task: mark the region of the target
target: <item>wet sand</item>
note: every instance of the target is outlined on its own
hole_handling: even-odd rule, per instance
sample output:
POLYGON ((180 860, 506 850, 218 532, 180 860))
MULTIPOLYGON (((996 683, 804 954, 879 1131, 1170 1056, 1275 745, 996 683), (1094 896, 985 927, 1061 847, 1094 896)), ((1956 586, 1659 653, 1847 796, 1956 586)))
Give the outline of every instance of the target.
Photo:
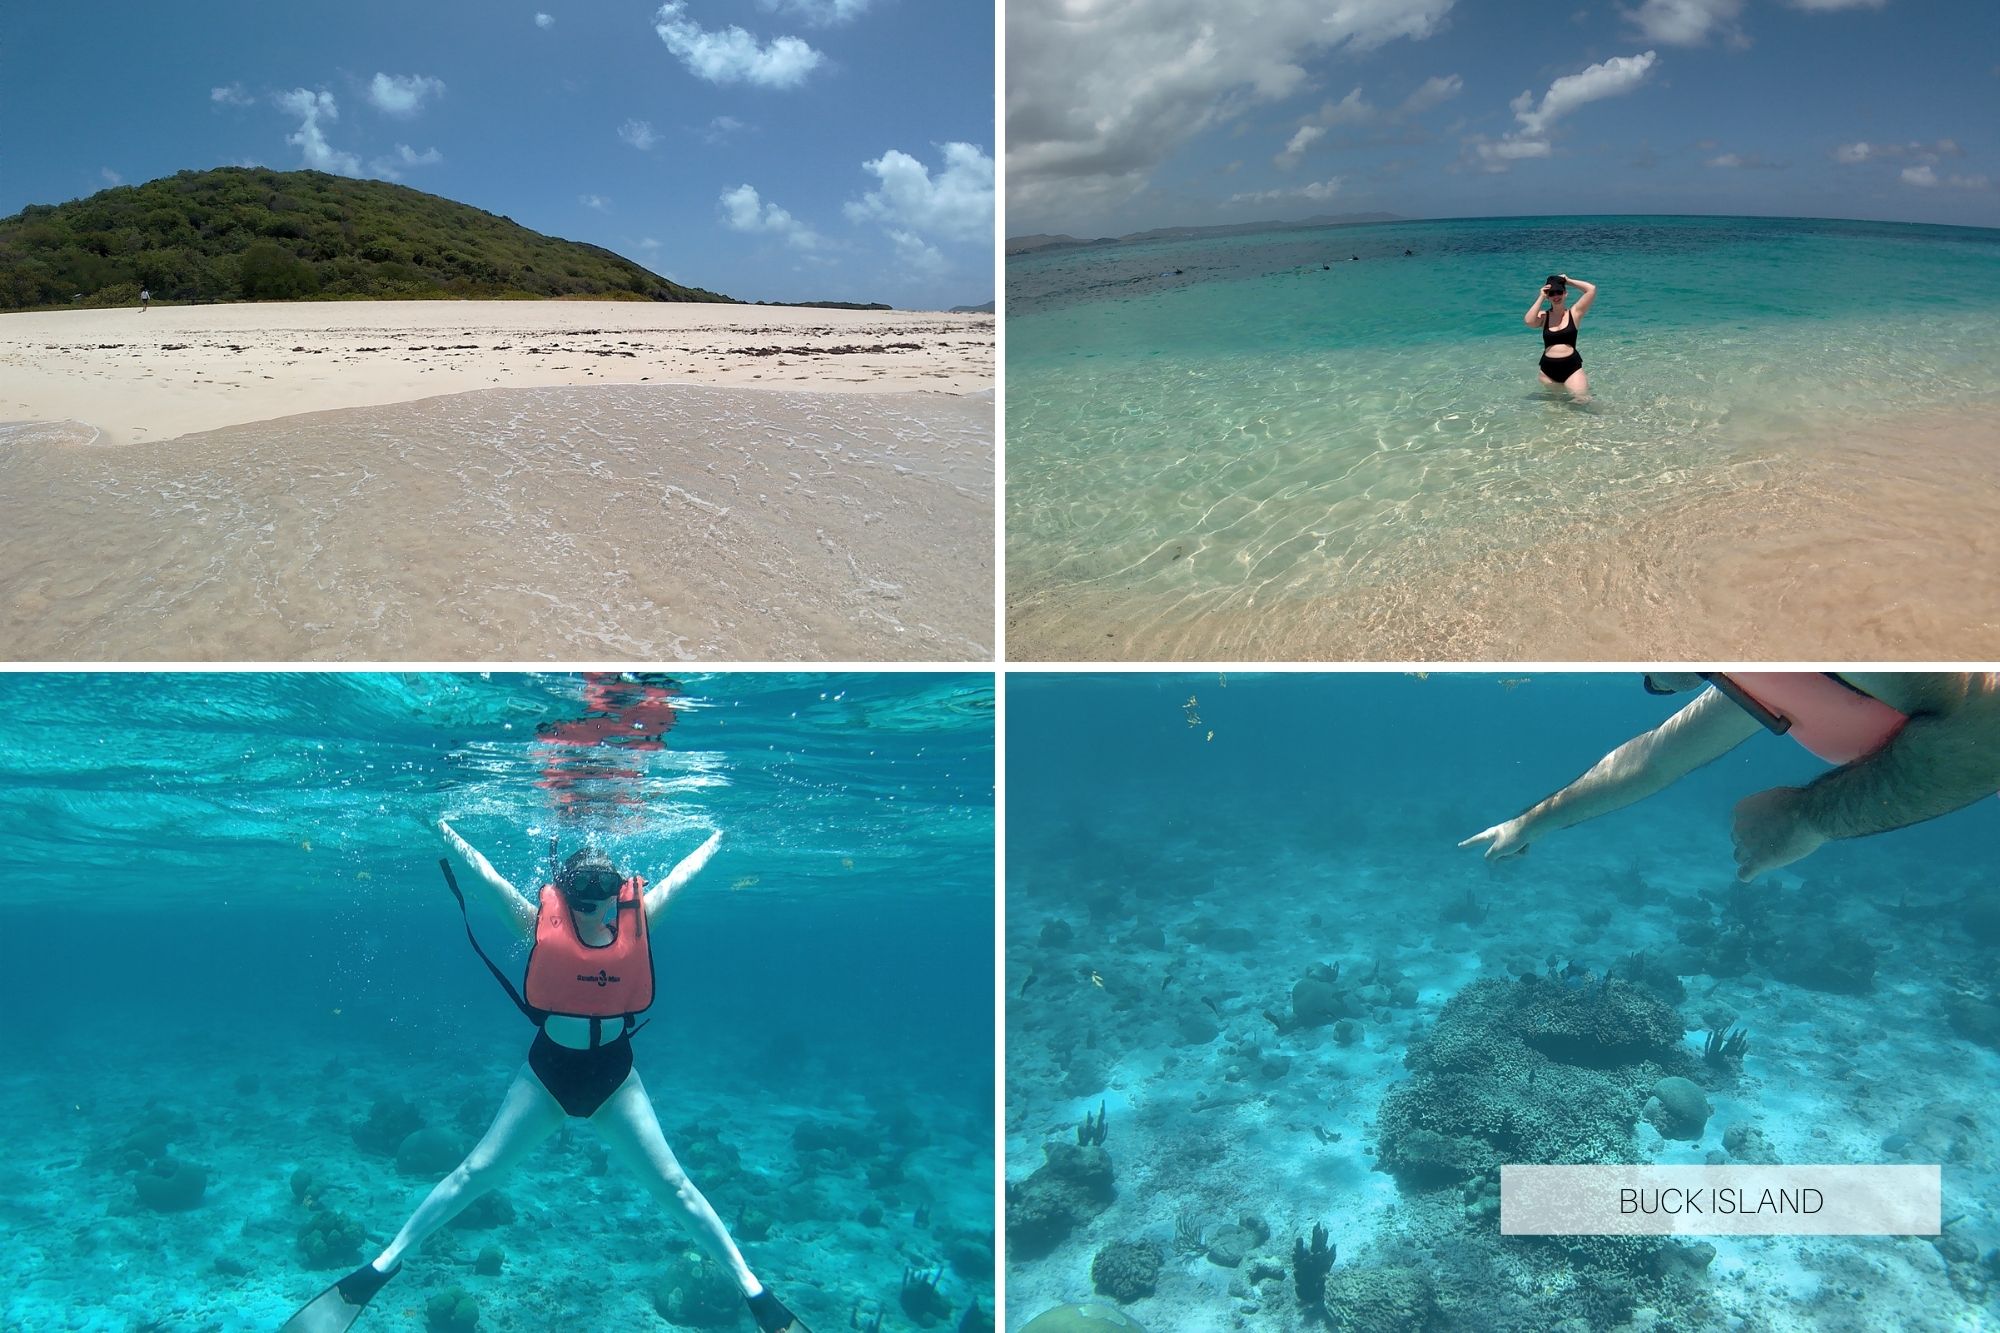
POLYGON ((1757 451, 1683 498, 1627 513, 1576 513, 1509 532, 1504 526, 1420 534, 1382 548, 1319 586, 1247 597, 1226 590, 1183 593, 1148 571, 1123 571, 1095 582, 1037 586, 1009 571, 1005 654, 1013 661, 1988 660, 2000 655, 2000 483, 1996 483, 2000 406, 1873 421, 1850 418, 1757 451))
POLYGON ((965 394, 994 387, 994 316, 635 302, 407 301, 266 303, 0 314, 0 421, 81 421, 113 443, 155 440, 304 412, 395 403, 476 389, 598 384, 683 383, 873 392, 926 389, 965 394))
POLYGON ((870 393, 641 385, 490 390, 232 426, 167 442, 106 446, 77 425, 0 427, 0 654, 17 661, 549 661, 976 660, 991 657, 994 494, 993 402, 990 394, 870 393))

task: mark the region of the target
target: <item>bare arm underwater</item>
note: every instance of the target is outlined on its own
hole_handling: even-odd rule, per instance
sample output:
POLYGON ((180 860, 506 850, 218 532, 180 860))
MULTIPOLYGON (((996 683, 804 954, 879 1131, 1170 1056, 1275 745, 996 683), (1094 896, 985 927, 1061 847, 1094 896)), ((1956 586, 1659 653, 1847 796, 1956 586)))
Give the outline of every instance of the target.
POLYGON ((683 887, 703 869, 720 844, 724 834, 719 830, 710 835, 698 848, 680 861, 666 877, 649 888, 645 895, 645 907, 648 925, 652 924, 673 894, 683 887))
POLYGON ((439 819, 436 826, 447 845, 473 872, 473 882, 489 904, 524 938, 533 933, 538 908, 509 881, 497 871, 485 857, 468 843, 445 821, 439 819))

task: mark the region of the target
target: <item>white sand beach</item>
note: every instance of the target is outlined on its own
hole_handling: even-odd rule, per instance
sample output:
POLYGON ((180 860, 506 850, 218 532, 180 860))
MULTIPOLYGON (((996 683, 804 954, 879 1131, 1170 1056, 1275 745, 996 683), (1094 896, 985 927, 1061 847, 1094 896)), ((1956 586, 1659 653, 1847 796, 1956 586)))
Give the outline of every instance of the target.
POLYGON ((522 660, 718 661, 979 660, 992 655, 994 472, 993 317, 632 303, 412 302, 220 306, 0 316, 0 652, 17 661, 522 660))
POLYGON ((147 441, 311 411, 390 404, 470 390, 612 384, 691 384, 880 392, 920 389, 966 394, 994 385, 993 315, 610 301, 404 301, 265 303, 0 314, 0 421, 80 421, 97 429, 106 443, 147 441))

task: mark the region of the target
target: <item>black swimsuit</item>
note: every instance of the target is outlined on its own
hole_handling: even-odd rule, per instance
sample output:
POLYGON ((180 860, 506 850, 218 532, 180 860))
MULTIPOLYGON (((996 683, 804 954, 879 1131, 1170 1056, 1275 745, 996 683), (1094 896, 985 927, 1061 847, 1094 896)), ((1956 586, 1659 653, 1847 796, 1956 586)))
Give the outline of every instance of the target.
POLYGON ((622 1032, 610 1042, 585 1049, 572 1048, 552 1040, 545 1030, 538 1033, 526 1060, 533 1074, 570 1117, 587 1118, 594 1114, 623 1083, 634 1067, 630 1036, 622 1032))
POLYGON ((1543 334, 1545 351, 1539 362, 1541 373, 1560 385, 1582 369, 1582 359, 1575 349, 1577 324, 1572 311, 1567 326, 1561 330, 1552 332, 1548 326, 1548 313, 1544 313, 1543 334), (1569 345, 1573 349, 1565 357, 1554 357, 1548 354, 1547 348, 1556 345, 1569 345))

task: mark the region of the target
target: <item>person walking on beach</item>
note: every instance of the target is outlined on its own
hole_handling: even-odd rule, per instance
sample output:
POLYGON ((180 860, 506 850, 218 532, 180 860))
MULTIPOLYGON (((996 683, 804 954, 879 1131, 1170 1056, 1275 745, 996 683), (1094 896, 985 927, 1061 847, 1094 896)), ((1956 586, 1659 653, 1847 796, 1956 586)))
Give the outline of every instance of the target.
POLYGON ((1524 316, 1524 324, 1542 329, 1545 348, 1538 367, 1542 384, 1565 387, 1576 401, 1589 402, 1588 380, 1576 347, 1577 324, 1593 303, 1597 288, 1590 282, 1552 273, 1524 316), (1572 284, 1583 291, 1573 306, 1567 305, 1568 289, 1572 284), (1544 299, 1549 303, 1547 310, 1541 309, 1544 299))
POLYGON ((142 314, 149 309, 150 299, 150 290, 146 288, 142 288, 139 297, 141 304, 142 314))
POLYGON ((1739 880, 1746 882, 1803 858, 1828 841, 1891 831, 1944 815, 2000 791, 2000 673, 1745 673, 1653 673, 1644 678, 1649 693, 1672 694, 1708 687, 1661 725, 1615 749, 1572 783, 1522 813, 1462 841, 1460 847, 1483 847, 1487 860, 1520 855, 1538 838, 1638 802, 1728 752, 1760 730, 1787 735, 1837 768, 1803 787, 1779 787, 1746 796, 1734 807, 1733 840, 1739 880))
MULTIPOLYGON (((617 1158, 686 1226, 703 1251, 736 1282, 761 1333, 807 1333, 805 1326, 753 1274, 714 1208, 686 1175, 662 1134, 656 1111, 632 1061, 634 1018, 653 1003, 652 927, 671 896, 706 865, 723 836, 715 832, 656 885, 616 868, 602 852, 586 848, 559 862, 551 844, 548 881, 532 901, 441 819, 436 826, 451 851, 473 872, 473 886, 519 935, 534 940, 523 986, 518 990, 473 941, 474 949, 538 1032, 486 1133, 458 1167, 437 1184, 378 1256, 325 1290, 287 1321, 280 1333, 343 1333, 421 1244, 488 1189, 569 1119, 585 1120, 617 1158)), ((439 864, 463 914, 466 904, 448 860, 439 864)))

